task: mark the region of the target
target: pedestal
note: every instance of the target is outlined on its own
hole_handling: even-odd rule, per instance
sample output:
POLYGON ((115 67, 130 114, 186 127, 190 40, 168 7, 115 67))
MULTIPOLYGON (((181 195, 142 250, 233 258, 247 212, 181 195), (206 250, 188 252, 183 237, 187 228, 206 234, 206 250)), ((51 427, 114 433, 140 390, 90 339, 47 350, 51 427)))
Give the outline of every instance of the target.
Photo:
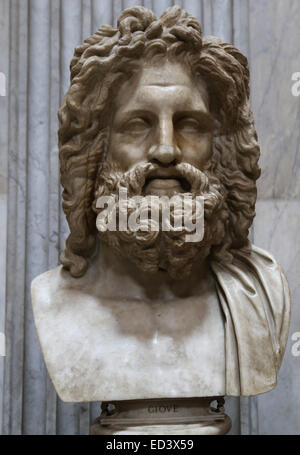
POLYGON ((231 429, 231 420, 224 412, 224 397, 207 397, 205 398, 169 399, 135 400, 126 401, 106 402, 102 403, 102 411, 101 415, 94 423, 91 428, 91 435, 174 435, 178 434, 183 435, 210 435, 225 434, 231 429), (216 406, 211 405, 216 400, 216 406))

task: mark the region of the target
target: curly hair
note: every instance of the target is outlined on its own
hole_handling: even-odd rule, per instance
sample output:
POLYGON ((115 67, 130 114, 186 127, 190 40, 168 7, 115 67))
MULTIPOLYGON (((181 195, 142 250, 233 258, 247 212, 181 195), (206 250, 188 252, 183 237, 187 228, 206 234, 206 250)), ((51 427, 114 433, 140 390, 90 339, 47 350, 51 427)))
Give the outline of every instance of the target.
POLYGON ((109 135, 109 115, 114 97, 122 83, 134 75, 145 60, 167 57, 178 61, 187 66, 195 77, 201 77, 207 84, 210 102, 210 110, 215 120, 213 152, 210 169, 223 184, 229 214, 224 242, 210 253, 219 260, 232 260, 235 248, 249 251, 248 231, 255 215, 256 181, 260 174, 258 163, 260 153, 249 100, 249 73, 247 59, 233 46, 211 36, 203 37, 201 27, 197 19, 175 6, 168 9, 158 18, 149 10, 142 7, 135 7, 125 10, 119 18, 117 28, 104 25, 94 34, 85 40, 83 45, 77 47, 70 66, 71 74, 71 84, 59 111, 59 139, 61 183, 63 187, 63 207, 70 229, 65 249, 61 256, 61 263, 75 277, 80 277, 87 271, 89 258, 95 250, 97 241, 96 216, 92 208, 95 192, 95 182, 99 171, 106 158, 109 135))

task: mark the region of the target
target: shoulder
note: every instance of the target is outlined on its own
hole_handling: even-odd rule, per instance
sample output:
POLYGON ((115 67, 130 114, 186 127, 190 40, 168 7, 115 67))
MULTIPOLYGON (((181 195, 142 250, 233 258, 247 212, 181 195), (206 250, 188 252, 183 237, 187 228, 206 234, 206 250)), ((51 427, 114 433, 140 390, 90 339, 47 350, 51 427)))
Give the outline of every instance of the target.
POLYGON ((79 293, 87 288, 86 283, 86 277, 76 278, 72 277, 68 271, 61 266, 57 267, 37 276, 31 283, 31 298, 34 311, 43 309, 45 310, 57 303, 59 295, 68 295, 71 291, 76 291, 79 293))
POLYGON ((38 291, 41 289, 49 288, 53 284, 58 282, 60 278, 62 270, 62 266, 59 266, 55 268, 41 274, 34 278, 31 284, 31 290, 33 293, 38 291))
POLYGON ((31 286, 31 301, 36 322, 40 314, 47 314, 49 310, 53 307, 53 302, 55 302, 57 293, 62 286, 64 282, 63 273, 63 268, 59 266, 42 274, 38 276, 32 281, 31 286))
POLYGON ((213 268, 221 294, 226 295, 227 303, 231 308, 231 313, 235 307, 235 314, 238 319, 241 317, 240 313, 248 314, 248 319, 257 319, 256 325, 264 327, 266 322, 268 328, 275 358, 276 365, 278 370, 281 363, 287 342, 289 329, 291 307, 289 286, 285 275, 281 267, 272 255, 268 252, 252 244, 251 249, 246 251, 240 250, 234 250, 234 259, 232 263, 213 263, 213 268), (242 302, 246 304, 241 307, 242 302))
POLYGON ((272 254, 261 248, 254 245, 252 245, 250 258, 249 260, 255 274, 259 280, 262 286, 267 288, 266 290, 274 297, 276 302, 285 302, 286 305, 290 305, 290 292, 288 282, 285 274, 282 268, 272 254))
POLYGON ((37 276, 31 283, 31 296, 33 300, 50 297, 53 293, 67 285, 68 277, 62 266, 57 267, 37 276))
POLYGON ((278 302, 285 297, 290 302, 290 294, 287 279, 283 270, 272 254, 261 248, 251 244, 251 249, 250 254, 242 251, 236 251, 234 265, 243 264, 257 281, 258 285, 262 287, 266 293, 271 294, 272 298, 278 296, 275 300, 278 302))
POLYGON ((270 328, 278 344, 277 356, 279 366, 282 360, 288 337, 290 321, 291 305, 290 290, 286 276, 282 268, 271 253, 259 247, 251 245, 251 255, 239 254, 239 259, 245 264, 250 271, 256 283, 257 289, 260 294, 261 300, 264 305, 266 316, 270 324, 270 328))

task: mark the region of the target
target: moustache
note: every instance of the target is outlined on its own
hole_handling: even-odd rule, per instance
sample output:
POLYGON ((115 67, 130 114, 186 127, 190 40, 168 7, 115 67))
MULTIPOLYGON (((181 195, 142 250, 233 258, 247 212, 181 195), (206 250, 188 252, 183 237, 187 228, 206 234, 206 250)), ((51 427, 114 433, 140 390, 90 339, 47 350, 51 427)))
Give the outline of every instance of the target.
POLYGON ((129 197, 140 195, 150 195, 159 186, 160 191, 165 189, 167 194, 170 189, 180 193, 190 193, 194 195, 202 195, 209 191, 209 179, 207 175, 189 163, 180 163, 173 166, 163 167, 156 163, 148 162, 143 162, 136 165, 131 169, 125 172, 120 171, 114 163, 105 163, 101 170, 100 177, 96 194, 96 198, 112 193, 116 193, 121 190, 126 188, 129 197))

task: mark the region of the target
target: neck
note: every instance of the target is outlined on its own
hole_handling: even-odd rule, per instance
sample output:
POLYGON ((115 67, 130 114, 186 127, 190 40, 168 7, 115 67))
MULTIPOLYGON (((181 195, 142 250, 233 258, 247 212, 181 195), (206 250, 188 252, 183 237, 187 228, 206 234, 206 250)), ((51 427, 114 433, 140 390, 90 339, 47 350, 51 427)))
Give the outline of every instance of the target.
POLYGON ((211 291, 214 286, 213 280, 207 260, 195 262, 192 272, 189 276, 181 280, 171 278, 166 271, 160 271, 154 274, 150 274, 142 271, 130 261, 113 252, 111 248, 107 247, 104 243, 99 248, 98 253, 91 265, 91 270, 97 275, 97 291, 104 297, 131 299, 151 299, 149 300, 164 299, 184 298, 196 295, 201 295, 211 291))

